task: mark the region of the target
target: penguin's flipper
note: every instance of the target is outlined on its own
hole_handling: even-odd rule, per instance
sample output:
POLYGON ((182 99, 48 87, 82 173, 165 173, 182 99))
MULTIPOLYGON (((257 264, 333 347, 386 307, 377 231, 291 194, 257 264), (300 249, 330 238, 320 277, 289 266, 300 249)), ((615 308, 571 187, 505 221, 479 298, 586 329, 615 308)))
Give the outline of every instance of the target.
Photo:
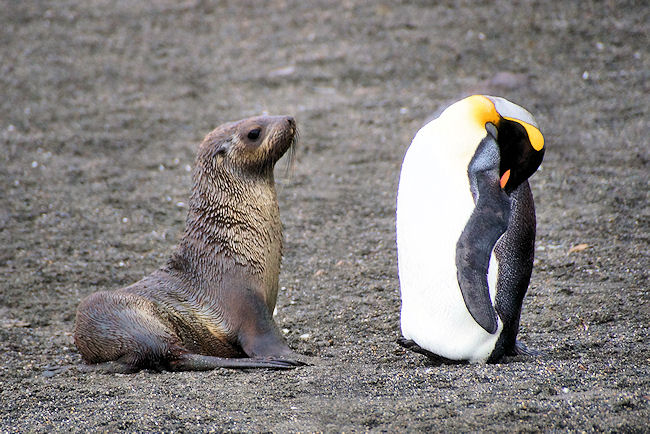
POLYGON ((477 323, 489 333, 494 334, 498 328, 497 316, 491 300, 487 279, 490 258, 496 242, 507 229, 510 215, 510 199, 500 186, 498 146, 492 136, 488 135, 480 144, 468 168, 468 175, 472 192, 476 203, 475 208, 456 244, 456 262, 458 283, 467 309, 477 323))

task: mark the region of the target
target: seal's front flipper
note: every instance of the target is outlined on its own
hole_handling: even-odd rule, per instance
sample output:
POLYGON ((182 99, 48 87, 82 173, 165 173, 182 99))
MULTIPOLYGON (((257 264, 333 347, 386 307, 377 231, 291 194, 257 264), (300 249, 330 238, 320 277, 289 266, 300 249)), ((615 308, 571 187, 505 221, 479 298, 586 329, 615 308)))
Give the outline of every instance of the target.
POLYGON ((259 359, 268 359, 281 360, 294 366, 308 365, 306 361, 301 360, 306 358, 295 353, 288 347, 276 325, 266 305, 254 290, 243 290, 241 296, 238 317, 242 319, 238 334, 238 341, 243 350, 250 358, 259 359))
POLYGON ((489 264, 495 244, 507 228, 510 215, 510 199, 500 186, 498 146, 489 134, 481 143, 468 168, 468 174, 471 190, 476 204, 474 210, 457 242, 456 249, 457 280, 467 309, 478 324, 489 333, 496 333, 498 326, 496 312, 492 304, 487 279, 489 264))
POLYGON ((270 359, 256 358, 223 358, 189 353, 179 356, 179 358, 170 362, 169 367, 170 371, 203 371, 221 368, 240 369, 258 368, 271 369, 291 369, 300 365, 291 361, 269 358, 270 359))

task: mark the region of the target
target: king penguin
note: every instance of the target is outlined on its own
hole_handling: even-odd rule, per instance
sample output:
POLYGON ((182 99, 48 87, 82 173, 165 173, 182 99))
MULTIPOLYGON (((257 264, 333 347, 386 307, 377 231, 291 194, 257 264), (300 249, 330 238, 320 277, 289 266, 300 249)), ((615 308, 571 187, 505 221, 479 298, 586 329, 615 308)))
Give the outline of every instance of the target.
POLYGON ((523 108, 503 98, 484 95, 473 95, 454 103, 418 131, 407 151, 402 164, 397 197, 396 233, 401 300, 401 345, 434 358, 453 361, 497 362, 505 355, 527 353, 525 347, 516 342, 523 299, 528 287, 532 270, 536 227, 535 207, 528 179, 541 164, 544 152, 544 139, 533 116, 523 108))

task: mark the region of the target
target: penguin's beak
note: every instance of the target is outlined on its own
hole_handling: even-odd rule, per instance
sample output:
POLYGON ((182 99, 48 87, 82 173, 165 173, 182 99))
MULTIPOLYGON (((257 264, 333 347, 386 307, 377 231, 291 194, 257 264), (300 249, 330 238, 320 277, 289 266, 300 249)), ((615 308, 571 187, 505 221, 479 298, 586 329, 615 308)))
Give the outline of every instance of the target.
POLYGON ((511 171, 512 170, 508 169, 501 175, 500 182, 500 184, 501 188, 505 190, 505 188, 509 180, 511 171))

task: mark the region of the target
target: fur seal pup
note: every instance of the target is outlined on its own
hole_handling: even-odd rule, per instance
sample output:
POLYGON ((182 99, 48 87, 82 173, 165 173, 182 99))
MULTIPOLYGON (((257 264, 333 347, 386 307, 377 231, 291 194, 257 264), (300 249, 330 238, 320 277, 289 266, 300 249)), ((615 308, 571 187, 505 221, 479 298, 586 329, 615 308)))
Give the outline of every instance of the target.
POLYGON ((291 368, 302 364, 286 344, 272 318, 277 296, 283 239, 273 173, 275 163, 295 144, 296 124, 291 116, 262 116, 225 124, 208 134, 199 147, 193 174, 193 184, 184 234, 167 264, 147 277, 125 288, 91 294, 80 303, 76 316, 74 339, 84 361, 103 371, 126 373, 146 369, 179 371, 224 368, 291 368))
POLYGON ((533 197, 527 180, 541 164, 544 152, 544 139, 532 115, 524 109, 503 98, 481 95, 473 95, 451 105, 438 117, 419 130, 406 153, 401 170, 397 199, 396 232, 401 299, 401 328, 404 338, 398 342, 407 348, 443 360, 479 362, 496 362, 506 355, 525 352, 524 347, 516 342, 522 305, 532 272, 536 223, 533 197))

